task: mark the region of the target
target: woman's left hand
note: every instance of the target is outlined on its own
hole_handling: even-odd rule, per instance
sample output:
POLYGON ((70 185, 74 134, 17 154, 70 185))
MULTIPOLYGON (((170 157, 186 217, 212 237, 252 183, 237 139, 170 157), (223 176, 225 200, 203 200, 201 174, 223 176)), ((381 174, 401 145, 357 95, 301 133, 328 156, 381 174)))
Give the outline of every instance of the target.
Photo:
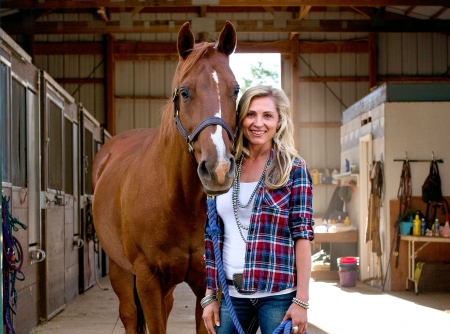
POLYGON ((298 331, 290 331, 293 333, 300 334, 304 334, 307 330, 307 310, 304 308, 294 303, 293 302, 287 311, 285 316, 283 320, 284 321, 291 319, 292 319, 292 328, 296 327, 297 326, 298 327, 298 331))

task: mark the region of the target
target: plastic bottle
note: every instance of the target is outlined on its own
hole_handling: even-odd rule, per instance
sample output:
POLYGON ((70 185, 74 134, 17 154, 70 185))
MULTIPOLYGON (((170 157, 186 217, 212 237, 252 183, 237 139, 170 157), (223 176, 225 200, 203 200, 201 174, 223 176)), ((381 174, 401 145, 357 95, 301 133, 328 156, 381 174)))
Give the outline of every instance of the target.
POLYGON ((344 221, 344 225, 346 226, 350 226, 350 220, 349 216, 347 216, 344 221))
POLYGON ((426 219, 422 218, 421 223, 421 235, 424 236, 426 232, 426 225, 425 220, 426 219))
POLYGON ((413 235, 416 236, 420 236, 421 234, 421 221, 418 214, 416 214, 414 219, 413 222, 413 235))
POLYGON ((328 223, 326 219, 324 219, 322 223, 322 224, 325 228, 326 232, 328 229, 328 223))
POLYGON ((331 174, 332 178, 332 184, 338 184, 338 180, 335 176, 339 174, 340 173, 336 170, 338 169, 334 169, 331 174))
POLYGON ((438 237, 440 234, 440 226, 439 221, 440 220, 436 219, 434 225, 434 236, 438 237))
POLYGON ((448 216, 447 216, 445 225, 443 229, 442 235, 445 237, 449 237, 450 235, 450 227, 449 223, 450 221, 450 217, 448 216))

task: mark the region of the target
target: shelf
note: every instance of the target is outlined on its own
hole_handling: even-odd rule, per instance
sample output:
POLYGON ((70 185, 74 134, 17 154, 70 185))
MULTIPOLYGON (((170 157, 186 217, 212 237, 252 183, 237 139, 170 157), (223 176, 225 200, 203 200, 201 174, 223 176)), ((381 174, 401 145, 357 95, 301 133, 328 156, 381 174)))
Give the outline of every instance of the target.
POLYGON ((341 184, 339 185, 343 186, 348 185, 350 181, 354 181, 356 184, 356 186, 359 182, 359 174, 356 173, 346 172, 345 173, 337 174, 336 173, 333 177, 336 179, 340 180, 341 184))
POLYGON ((313 242, 322 243, 322 242, 339 243, 355 243, 358 241, 358 237, 357 232, 339 232, 335 233, 315 233, 313 242))

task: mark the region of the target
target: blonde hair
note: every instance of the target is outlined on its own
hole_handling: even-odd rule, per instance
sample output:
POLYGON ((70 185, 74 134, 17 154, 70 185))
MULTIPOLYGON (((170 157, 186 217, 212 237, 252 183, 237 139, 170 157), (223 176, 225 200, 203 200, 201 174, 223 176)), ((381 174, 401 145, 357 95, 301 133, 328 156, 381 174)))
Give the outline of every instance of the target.
MULTIPOLYGON (((247 115, 250 104, 253 98, 267 97, 271 98, 275 104, 279 117, 278 129, 273 139, 273 149, 274 151, 273 160, 267 171, 265 179, 265 186, 269 189, 276 189, 286 185, 290 175, 294 159, 299 157, 294 142, 294 127, 291 118, 291 111, 290 102, 283 90, 267 86, 260 85, 248 89, 242 96, 238 105, 238 113, 239 117, 238 124, 239 128, 242 129, 242 124, 247 115)), ((236 146, 236 158, 239 159, 250 155, 247 145, 247 141, 241 130, 239 130, 236 146)))

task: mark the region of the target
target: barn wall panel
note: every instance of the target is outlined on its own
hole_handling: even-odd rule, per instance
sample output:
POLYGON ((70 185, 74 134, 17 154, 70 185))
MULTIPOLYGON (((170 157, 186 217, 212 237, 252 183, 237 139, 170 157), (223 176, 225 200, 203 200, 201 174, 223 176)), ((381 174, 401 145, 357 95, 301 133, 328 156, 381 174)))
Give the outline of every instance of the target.
POLYGON ((341 113, 342 107, 341 103, 338 98, 341 94, 341 83, 327 83, 328 89, 325 90, 325 118, 324 122, 337 123, 341 121, 341 113))
POLYGON ((118 133, 131 129, 135 127, 134 116, 134 101, 126 100, 116 99, 115 106, 116 104, 116 115, 115 113, 116 121, 116 133, 118 133))
POLYGON ((419 46, 418 49, 418 75, 431 75, 433 71, 433 66, 432 62, 433 56, 433 52, 432 33, 425 33, 423 34, 419 34, 418 37, 419 46))
POLYGON ((441 34, 433 34, 432 38, 433 42, 433 62, 432 60, 433 66, 433 75, 443 75, 448 74, 448 59, 447 48, 448 36, 441 34))
POLYGON ((417 40, 418 38, 417 34, 407 33, 402 33, 402 52, 401 56, 402 72, 403 75, 411 75, 409 76, 417 75, 418 50, 417 51, 418 44, 417 40))
POLYGON ((442 34, 434 33, 380 33, 378 36, 378 74, 383 76, 388 75, 418 76, 444 75, 449 65, 449 37, 442 34))

